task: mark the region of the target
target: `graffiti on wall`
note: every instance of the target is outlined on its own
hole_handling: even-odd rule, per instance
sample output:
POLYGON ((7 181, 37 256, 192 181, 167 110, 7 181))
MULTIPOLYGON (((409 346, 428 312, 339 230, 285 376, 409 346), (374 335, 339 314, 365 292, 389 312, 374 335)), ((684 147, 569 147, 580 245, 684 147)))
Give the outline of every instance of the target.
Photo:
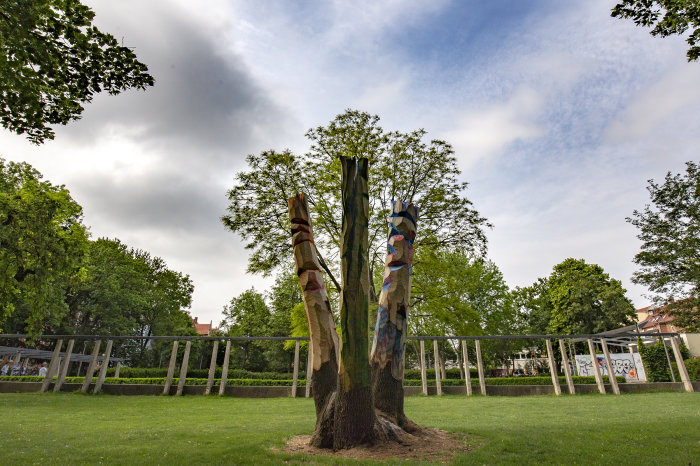
MULTIPOLYGON (((611 355, 611 364, 616 376, 623 376, 628 381, 646 381, 646 376, 639 353, 632 354, 626 353, 615 353, 611 355)), ((593 376, 594 372, 590 355, 576 355, 576 362, 579 376, 593 376)), ((596 355, 596 362, 600 371, 601 375, 608 375, 604 355, 596 355)))

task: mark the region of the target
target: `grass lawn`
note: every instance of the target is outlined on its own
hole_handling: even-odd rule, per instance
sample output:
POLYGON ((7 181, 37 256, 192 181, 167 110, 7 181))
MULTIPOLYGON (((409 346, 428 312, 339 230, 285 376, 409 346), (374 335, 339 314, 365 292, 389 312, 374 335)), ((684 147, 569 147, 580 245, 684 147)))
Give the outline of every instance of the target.
MULTIPOLYGON (((82 463, 133 464, 252 463, 309 462, 347 464, 355 462, 333 458, 283 454, 272 451, 272 447, 282 447, 286 439, 296 434, 310 434, 314 424, 313 403, 311 399, 248 399, 193 396, 186 397, 112 396, 51 393, 47 394, 0 394, 0 464, 71 464, 82 463)), ((467 435, 474 449, 455 458, 455 463, 504 464, 687 464, 700 462, 700 394, 672 393, 602 395, 506 397, 410 397, 406 399, 406 413, 417 423, 467 435)))

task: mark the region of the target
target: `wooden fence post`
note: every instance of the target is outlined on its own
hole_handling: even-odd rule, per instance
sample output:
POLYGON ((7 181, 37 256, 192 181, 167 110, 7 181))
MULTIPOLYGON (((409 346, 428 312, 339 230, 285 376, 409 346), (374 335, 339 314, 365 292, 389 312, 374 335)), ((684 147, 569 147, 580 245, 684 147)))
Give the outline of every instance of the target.
POLYGON ((441 396, 442 392, 440 362, 440 358, 438 346, 438 341, 433 339, 433 344, 435 367, 436 391, 436 395, 441 396))
POLYGON ((182 396, 186 380, 188 368, 189 358, 191 347, 191 340, 187 340, 181 366, 177 389, 176 396, 182 396))
POLYGON ((47 391, 51 382, 53 378, 54 373, 57 372, 60 359, 60 351, 62 346, 63 340, 59 339, 56 343, 54 351, 45 377, 42 383, 42 386, 40 390, 42 393, 47 391))
POLYGON ((566 348, 565 344, 563 339, 559 339, 559 345, 562 356, 562 366, 564 370, 567 385, 569 392, 569 394, 574 395, 575 393, 575 387, 573 381, 572 375, 566 348))
POLYGON ((468 357, 468 353, 466 344, 466 340, 461 340, 462 356, 465 374, 466 392, 467 396, 471 396, 473 395, 472 391, 470 370, 470 366, 468 357))
POLYGON ((305 398, 309 398, 311 394, 311 390, 312 368, 312 359, 311 340, 309 340, 307 356, 306 371, 305 395, 305 398))
POLYGON ((620 395, 620 391, 617 382, 615 374, 614 369, 608 348, 606 340, 601 339, 601 346, 602 346, 605 358, 609 381, 614 394, 616 395, 620 395))
POLYGON ((214 340, 208 376, 207 384, 205 390, 205 395, 210 395, 212 386, 213 386, 215 376, 216 364, 218 350, 219 340, 214 340))
POLYGON ((91 356, 90 362, 87 368, 83 383, 81 388, 81 392, 86 393, 89 389, 94 373, 101 344, 101 340, 96 340, 91 356))
POLYGON ((425 344, 423 339, 419 340, 420 352, 420 362, 421 378, 422 392, 424 396, 428 396, 427 378, 427 374, 425 354, 425 344))
POLYGON ((548 359, 552 381, 555 393, 557 396, 561 395, 561 388, 559 383, 557 370, 556 366, 556 362, 554 358, 552 345, 550 339, 545 340, 548 353, 548 359))
POLYGON ((177 356, 177 352, 179 341, 175 340, 171 351, 171 355, 170 359, 164 387, 162 394, 165 395, 169 395, 170 391, 176 363, 177 356))
POLYGON ((486 396, 486 389, 484 373, 483 360, 481 350, 480 340, 476 338, 475 344, 477 359, 477 365, 481 395, 486 396))
POLYGON ((592 366, 594 373, 595 378, 600 394, 606 394, 606 392, 602 377, 598 366, 598 362, 594 346, 592 339, 589 338, 587 341, 591 358, 592 366))
POLYGON ((112 350, 113 341, 108 339, 105 351, 105 355, 103 359, 98 378, 94 388, 94 393, 96 394, 100 391, 105 379, 112 350))
POLYGON ((53 391, 58 392, 62 386, 65 380, 67 374, 74 345, 74 339, 70 339, 68 343, 63 362, 60 367, 56 384, 54 386, 53 391))
POLYGON ((115 368, 115 372, 114 377, 119 379, 120 375, 121 361, 118 361, 115 368))
POLYGON ((291 397, 296 399, 297 391, 298 379, 299 363, 300 341, 296 339, 295 346, 294 360, 293 375, 293 382, 291 392, 291 397))
POLYGON ((227 339, 225 350, 224 359, 222 367, 222 372, 219 390, 219 395, 221 396, 225 394, 225 390, 227 381, 230 353, 231 341, 227 339))
POLYGON ((680 376, 686 392, 694 392, 694 388, 690 380, 689 375, 681 354, 677 339, 677 337, 671 337, 671 343, 680 376))

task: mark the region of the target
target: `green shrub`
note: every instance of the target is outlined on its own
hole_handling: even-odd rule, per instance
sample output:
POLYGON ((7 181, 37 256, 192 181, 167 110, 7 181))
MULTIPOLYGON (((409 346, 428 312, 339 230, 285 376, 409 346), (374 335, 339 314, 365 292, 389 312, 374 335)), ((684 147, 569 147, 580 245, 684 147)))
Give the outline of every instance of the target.
MULTIPOLYGON (((167 377, 167 367, 157 368, 125 367, 121 367, 119 374, 121 378, 142 378, 167 377)), ((227 378, 250 379, 291 379, 292 374, 288 373, 262 372, 253 372, 241 369, 229 369, 227 378)), ((188 378, 208 378, 208 368, 206 369, 188 369, 188 378)), ((215 378, 221 378, 222 367, 217 367, 215 371, 215 378)), ((107 376, 113 377, 115 373, 115 367, 110 367, 107 371, 107 376)), ((175 371, 175 375, 179 374, 179 369, 175 371)))
MULTIPOLYGON (((552 380, 550 376, 544 377, 517 377, 485 378, 485 385, 552 385, 552 380)), ((595 384, 595 376, 572 376, 573 380, 575 384, 595 384)), ((465 380, 463 379, 442 379, 442 386, 465 386, 465 380)), ((408 379, 403 381, 405 386, 421 386, 421 380, 408 379)), ((471 381, 472 386, 479 386, 478 378, 472 378, 471 381)), ((435 386, 435 379, 427 379, 428 386, 435 386)), ((624 383, 627 381, 621 376, 616 376, 618 383, 624 383)), ((564 376, 559 376, 560 385, 565 385, 566 381, 564 376)), ((609 383, 608 376, 603 376, 604 383, 609 383)))
POLYGON ((692 359, 688 359, 684 361, 687 371, 688 371, 690 380, 700 381, 700 356, 692 359))
MULTIPOLYGON (((689 378, 691 381, 695 381, 700 380, 700 358, 694 358, 692 359, 685 359, 684 363, 688 372, 689 378)), ((680 374, 676 362, 672 362, 672 366, 675 378, 677 382, 681 381, 680 374)))
MULTIPOLYGON (((660 341, 653 345, 645 346, 638 339, 639 352, 646 371, 647 379, 650 382, 666 382, 671 381, 671 373, 669 367, 669 362, 667 358, 667 351, 673 367, 675 365, 673 351, 669 343, 666 349, 664 349, 664 344, 660 341)), ((684 359, 690 358, 689 352, 685 345, 681 343, 680 348, 681 354, 684 359)), ((673 371, 677 374, 677 368, 673 371)), ((680 380, 677 376, 676 381, 680 380)))
MULTIPOLYGON (((421 371, 418 369, 406 369, 404 372, 404 380, 421 380, 421 371)), ((446 373, 447 379, 460 379, 460 371, 457 367, 452 369, 446 369, 446 373)), ((426 369, 427 377, 430 378, 435 379, 435 369, 426 369)), ((471 377, 478 377, 478 370, 475 368, 470 368, 470 373, 471 377)))
MULTIPOLYGON (((519 377, 485 378, 486 385, 548 385, 552 383, 550 376, 544 377, 519 377)), ((294 383, 292 379, 269 379, 247 378, 229 378, 226 385, 243 386, 290 386, 294 383)), ((123 378, 105 377, 104 384, 145 384, 164 385, 166 378, 162 377, 123 378)), ((44 377, 38 376, 1 376, 0 380, 26 382, 32 382, 43 381, 44 377)), ((595 378, 591 376, 572 376, 575 384, 595 384, 595 378)), ((466 380, 450 378, 441 380, 443 386, 464 386, 466 380)), ((185 385, 206 385, 208 378, 193 378, 187 377, 185 385)), ((404 386, 421 386, 421 379, 404 379, 404 386)), ((83 383, 85 377, 66 377, 65 383, 83 383)), ((427 381, 429 386, 435 386, 435 379, 430 377, 427 381)), ((472 386, 479 386, 478 378, 471 378, 472 386)), ((298 379, 298 386, 302 386, 306 383, 305 379, 298 379)), ((179 378, 173 377, 172 382, 173 386, 178 384, 179 378)), ((624 377, 617 376, 618 383, 625 383, 624 377)), ((566 384, 565 377, 559 376, 560 384, 566 384)), ((213 381, 215 386, 220 385, 220 378, 213 381)), ((605 383, 609 383, 607 376, 603 376, 605 383)))
MULTIPOLYGON (((0 376, 0 381, 5 381, 26 382, 42 382, 45 377, 43 376, 30 376, 24 375, 26 376, 0 376)), ((54 382, 58 377, 53 377, 54 382)))

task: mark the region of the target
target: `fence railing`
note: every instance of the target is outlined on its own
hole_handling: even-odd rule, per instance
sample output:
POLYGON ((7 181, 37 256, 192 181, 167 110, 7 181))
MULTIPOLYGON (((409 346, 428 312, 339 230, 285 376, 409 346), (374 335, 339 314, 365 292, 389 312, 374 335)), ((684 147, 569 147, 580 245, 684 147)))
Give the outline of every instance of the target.
MULTIPOLYGON (((295 397, 297 393, 300 351, 300 342, 309 341, 309 337, 252 337, 208 336, 76 335, 43 335, 36 337, 24 334, 0 334, 0 339, 43 342, 55 339, 54 349, 39 391, 46 392, 50 388, 58 392, 65 381, 70 363, 77 360, 86 361, 87 355, 72 355, 75 341, 95 341, 81 390, 86 393, 90 388, 99 361, 100 362, 97 380, 91 391, 98 393, 104 383, 110 361, 116 362, 115 376, 119 378, 119 372, 123 359, 111 357, 114 340, 173 341, 162 394, 170 394, 177 363, 179 342, 185 342, 185 349, 180 364, 180 371, 175 396, 182 396, 187 376, 192 341, 212 341, 213 345, 205 392, 208 396, 213 388, 219 343, 226 343, 218 394, 224 395, 227 381, 232 342, 247 341, 295 341, 291 396, 295 397), (105 350, 100 352, 102 341, 106 341, 105 350), (64 340, 68 340, 65 350, 61 352, 64 340), (54 377, 58 378, 51 388, 54 377)), ((678 333, 630 333, 602 334, 552 335, 489 335, 467 336, 410 336, 406 339, 418 341, 422 394, 428 395, 425 341, 433 340, 433 355, 435 362, 440 360, 438 341, 444 340, 458 341, 461 348, 461 365, 464 370, 466 393, 471 396, 472 390, 468 344, 473 341, 480 393, 486 396, 486 387, 481 342, 485 340, 544 340, 554 393, 558 396, 562 394, 552 340, 558 340, 563 371, 569 395, 576 393, 566 341, 581 343, 585 342, 592 361, 592 368, 599 393, 605 394, 606 390, 602 375, 597 363, 596 344, 602 349, 610 387, 614 394, 620 394, 608 345, 629 346, 639 339, 661 338, 666 348, 666 340, 669 340, 684 389, 689 392, 694 391, 680 351, 678 333)), ((0 356, 13 354, 16 365, 22 356, 47 358, 48 352, 26 348, 13 348, 1 347, 0 356)), ((441 375, 436 363, 435 379, 436 393, 442 395, 441 375)), ((311 369, 307 362, 305 397, 310 395, 311 369)), ((669 367, 672 362, 666 350, 669 367)))

